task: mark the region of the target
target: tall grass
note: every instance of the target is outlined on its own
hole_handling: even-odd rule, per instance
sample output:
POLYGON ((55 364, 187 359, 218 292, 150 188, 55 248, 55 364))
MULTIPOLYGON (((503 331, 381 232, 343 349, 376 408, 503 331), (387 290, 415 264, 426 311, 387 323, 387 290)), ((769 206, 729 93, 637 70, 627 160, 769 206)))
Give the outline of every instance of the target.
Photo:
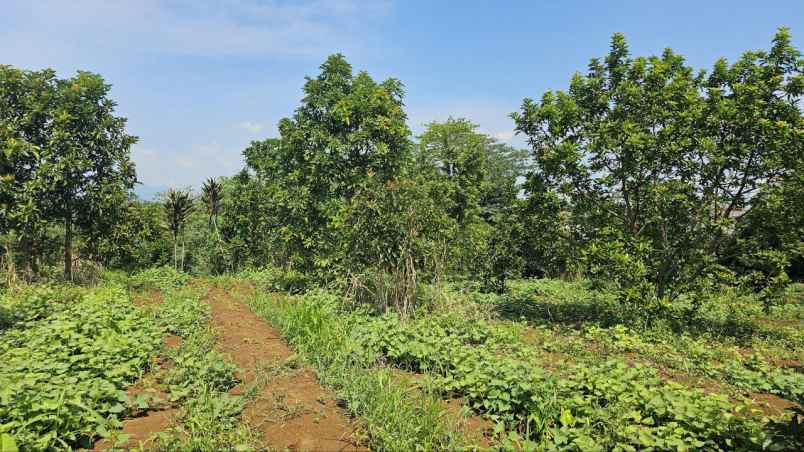
POLYGON ((358 417, 367 434, 367 445, 373 449, 406 451, 413 450, 453 450, 467 448, 458 429, 449 423, 449 415, 438 401, 422 393, 412 393, 397 383, 391 371, 387 368, 375 367, 376 357, 366 355, 350 337, 351 314, 339 311, 337 297, 321 292, 291 299, 283 296, 255 292, 246 300, 254 311, 278 327, 290 344, 296 348, 301 357, 316 368, 321 382, 334 389, 350 414, 358 417))

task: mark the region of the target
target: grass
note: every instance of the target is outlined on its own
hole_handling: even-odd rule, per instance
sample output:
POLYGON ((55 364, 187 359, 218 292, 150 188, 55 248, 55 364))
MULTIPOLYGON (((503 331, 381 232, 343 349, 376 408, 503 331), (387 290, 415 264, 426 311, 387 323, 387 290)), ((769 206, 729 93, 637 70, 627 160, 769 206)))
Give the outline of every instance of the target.
POLYGON ((391 370, 377 365, 377 361, 361 353, 359 345, 352 341, 349 333, 354 317, 338 309, 337 300, 322 292, 295 298, 256 292, 245 300, 256 313, 277 326, 302 359, 315 367, 322 383, 334 389, 347 412, 357 418, 365 433, 364 440, 371 449, 388 450, 454 450, 467 448, 460 430, 450 421, 454 420, 438 400, 421 393, 412 392, 398 382, 391 370))
MULTIPOLYGON (((804 447, 799 415, 780 410, 804 402, 803 286, 794 285, 785 292, 782 302, 766 313, 756 298, 729 289, 701 300, 702 310, 692 311, 693 300, 682 299, 653 312, 651 318, 582 283, 547 280, 513 281, 503 296, 453 288, 423 288, 423 307, 410 318, 372 312, 344 297, 319 289, 304 291, 310 283, 300 275, 249 273, 260 289, 243 291, 241 280, 217 277, 212 283, 223 285, 278 329, 297 353, 292 359, 260 368, 261 378, 236 396, 228 393, 238 383, 237 369, 215 350, 216 332, 210 326, 210 308, 204 301, 207 284, 197 281, 188 288, 186 275, 157 268, 134 276, 110 275, 100 287, 26 286, 0 294, 0 439, 24 450, 65 450, 89 445, 101 436, 123 444, 127 438, 119 429, 124 418, 164 402, 141 396, 129 401, 124 389, 135 381, 163 392, 178 409, 172 426, 139 446, 167 450, 259 450, 261 437, 241 418, 245 406, 271 378, 294 375, 302 362, 315 367, 320 382, 334 390, 343 409, 355 419, 363 445, 380 450, 466 450, 490 443, 493 448, 528 450, 799 450, 804 447), (494 428, 478 440, 465 425, 469 416, 483 416, 494 428), (159 301, 136 307, 131 301, 130 290, 154 295, 159 290, 159 301), (183 337, 178 347, 162 348, 167 334, 183 337), (775 412, 759 405, 755 399, 777 404, 775 412), (171 365, 158 366, 157 354, 171 365)), ((277 421, 298 415, 301 408, 274 394, 277 421)))

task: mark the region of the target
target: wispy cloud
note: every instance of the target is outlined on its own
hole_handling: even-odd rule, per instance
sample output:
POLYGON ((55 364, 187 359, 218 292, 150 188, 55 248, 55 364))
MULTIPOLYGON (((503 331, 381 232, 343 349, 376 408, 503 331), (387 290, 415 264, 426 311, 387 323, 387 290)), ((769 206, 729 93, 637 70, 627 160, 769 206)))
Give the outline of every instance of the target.
POLYGON ((3 5, 4 13, 0 23, 5 38, 0 41, 0 54, 6 62, 16 63, 7 56, 20 56, 32 51, 65 57, 86 52, 101 53, 118 58, 130 58, 135 55, 220 56, 315 56, 332 49, 333 44, 348 45, 349 30, 357 30, 376 16, 386 14, 391 6, 389 1, 365 2, 357 0, 325 0, 279 1, 239 0, 206 2, 187 0, 170 1, 148 0, 124 1, 90 0, 55 0, 25 1, 10 0, 3 5))
POLYGON ((252 134, 255 134, 265 129, 265 125, 264 124, 252 121, 244 121, 237 124, 237 128, 248 131, 252 134))
POLYGON ((515 132, 512 130, 506 130, 502 131, 499 131, 491 135, 498 140, 503 141, 508 141, 512 140, 515 136, 515 132))

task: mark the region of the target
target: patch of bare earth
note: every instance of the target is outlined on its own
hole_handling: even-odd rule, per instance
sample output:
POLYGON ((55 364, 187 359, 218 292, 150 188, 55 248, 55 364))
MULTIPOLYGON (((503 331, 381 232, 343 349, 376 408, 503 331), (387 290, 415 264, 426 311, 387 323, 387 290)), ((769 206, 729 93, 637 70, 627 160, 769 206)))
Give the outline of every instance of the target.
POLYGON ((134 294, 132 298, 132 302, 135 306, 139 307, 143 307, 151 305, 156 305, 161 304, 163 300, 162 295, 160 291, 156 289, 144 289, 138 293, 134 294))
POLYGON ((283 340, 279 332, 264 320, 252 312, 249 307, 220 288, 214 286, 207 295, 212 311, 212 322, 219 334, 217 348, 226 355, 228 360, 243 370, 240 385, 231 391, 236 394, 241 393, 260 378, 267 376, 267 381, 249 403, 244 412, 244 417, 253 428, 261 433, 264 446, 272 449, 329 451, 364 450, 355 440, 355 428, 351 421, 338 407, 334 393, 321 386, 312 370, 304 368, 286 372, 269 372, 265 369, 281 367, 295 356, 292 350, 283 340))
POLYGON ((748 396, 754 403, 753 407, 762 411, 765 416, 779 416, 788 412, 788 410, 799 407, 799 405, 791 401, 772 394, 762 393, 752 393, 748 396))

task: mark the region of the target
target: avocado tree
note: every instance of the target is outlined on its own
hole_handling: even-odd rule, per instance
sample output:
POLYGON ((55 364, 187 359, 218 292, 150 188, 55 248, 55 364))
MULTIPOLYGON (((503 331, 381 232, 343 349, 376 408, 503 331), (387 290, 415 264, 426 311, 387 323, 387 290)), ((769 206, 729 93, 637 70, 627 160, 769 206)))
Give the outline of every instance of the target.
POLYGON ((741 226, 757 203, 757 193, 794 175, 797 161, 801 159, 804 130, 799 102, 804 86, 801 55, 791 44, 789 32, 780 28, 770 50, 746 52, 734 65, 720 59, 708 75, 688 67, 682 57, 667 49, 660 56, 631 57, 623 34, 613 35, 610 52, 604 60, 592 59, 587 73, 574 75, 567 91, 546 92, 539 102, 526 98, 519 113, 513 115, 518 132, 527 136, 537 166, 528 185, 540 191, 537 196, 562 202, 569 230, 576 233, 587 272, 597 279, 613 281, 629 299, 672 298, 705 282, 727 252, 741 252, 737 240, 741 226))
POLYGON ((58 79, 52 70, 30 72, 3 66, 0 71, 0 97, 2 104, 0 135, 3 145, 3 185, 0 189, 1 215, 9 226, 35 238, 42 224, 61 223, 64 236, 64 277, 72 281, 73 241, 76 227, 81 233, 107 229, 119 212, 118 207, 136 182, 134 166, 130 159, 131 147, 137 139, 125 132, 126 119, 113 114, 116 104, 109 96, 110 87, 99 75, 81 71, 71 78, 58 79))
POLYGON ((342 55, 331 55, 321 66, 320 75, 307 79, 304 87, 304 98, 292 117, 282 119, 279 124, 279 138, 252 143, 245 153, 249 172, 240 179, 251 181, 241 187, 253 189, 254 197, 268 196, 269 201, 260 208, 272 229, 271 235, 285 248, 286 261, 304 270, 311 271, 329 268, 341 258, 337 254, 341 237, 332 223, 342 206, 347 203, 365 180, 370 177, 386 182, 398 174, 407 162, 410 146, 408 129, 402 103, 403 91, 401 83, 393 78, 377 83, 365 72, 355 73, 342 55))

